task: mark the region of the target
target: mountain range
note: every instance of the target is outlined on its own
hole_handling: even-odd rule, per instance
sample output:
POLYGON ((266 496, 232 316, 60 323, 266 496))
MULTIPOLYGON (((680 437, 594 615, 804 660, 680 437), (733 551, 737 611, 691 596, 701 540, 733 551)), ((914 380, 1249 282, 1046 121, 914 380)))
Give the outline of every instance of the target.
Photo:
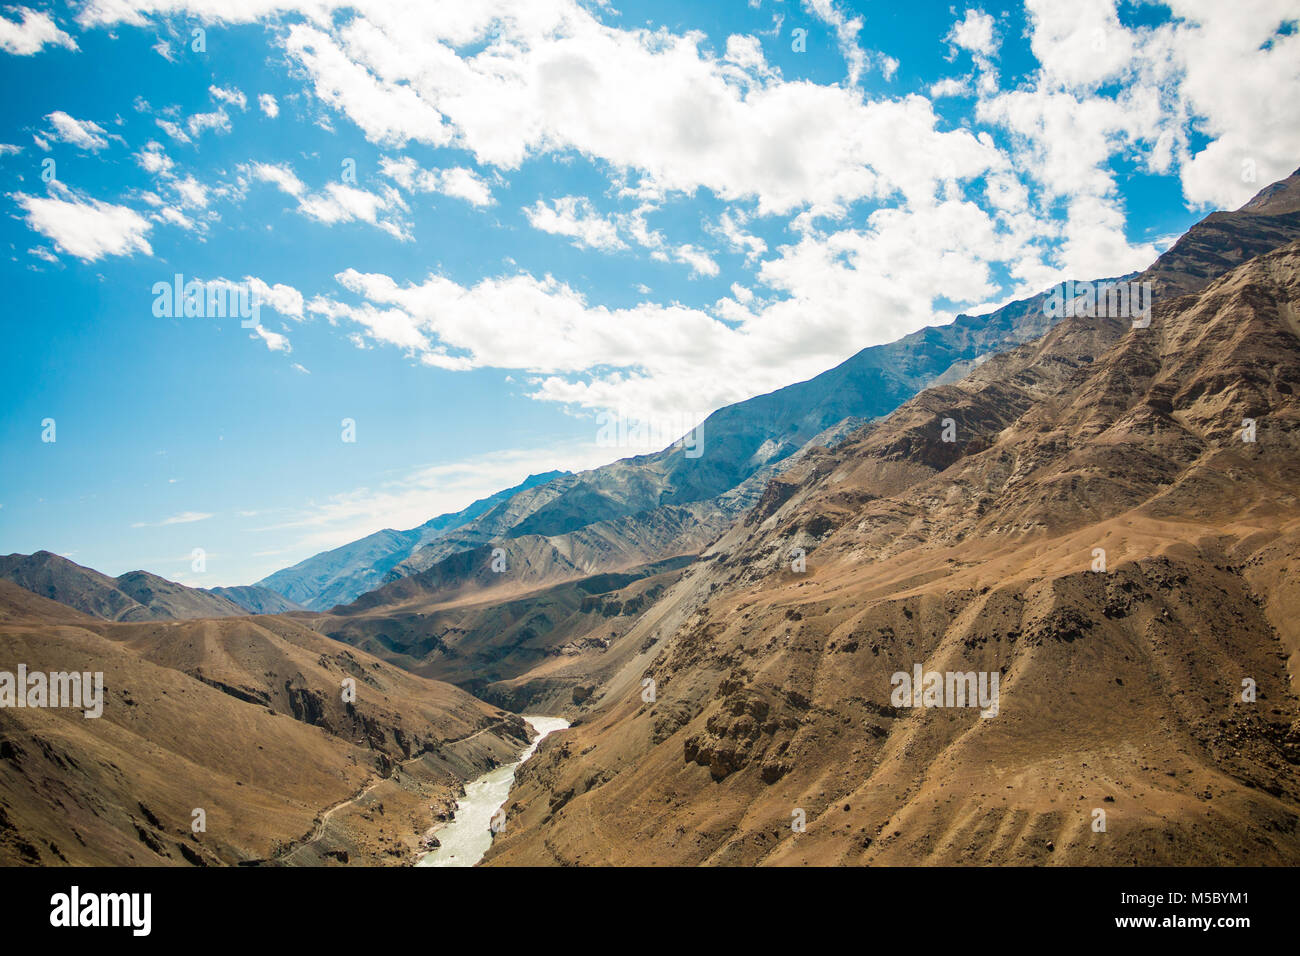
MULTIPOLYGON (((278 571, 257 583, 311 610, 327 611, 393 581, 422 573, 454 555, 513 540, 534 557, 534 574, 541 555, 551 555, 551 582, 624 569, 697 551, 757 501, 764 489, 802 449, 834 442, 862 424, 885 415, 928 386, 956 382, 991 356, 1042 336, 1058 319, 1042 306, 1052 289, 980 316, 960 315, 948 325, 928 327, 888 344, 869 347, 813 379, 719 409, 698 427, 704 455, 678 442, 660 452, 624 459, 584 472, 530 476, 523 483, 406 532, 385 530, 278 571)), ((1096 284, 1147 280, 1158 299, 1193 291, 1234 265, 1281 245, 1300 228, 1293 177, 1265 190, 1237 211, 1212 213, 1189 230, 1140 277, 1094 280, 1096 284)))
POLYGON ((890 344, 870 347, 815 378, 720 409, 698 426, 706 453, 692 458, 692 450, 679 442, 657 453, 627 458, 579 474, 559 473, 531 476, 523 483, 406 532, 381 531, 278 571, 257 583, 313 610, 327 610, 392 581, 426 571, 444 559, 491 543, 517 539, 534 552, 554 549, 557 562, 571 561, 556 578, 625 568, 699 548, 757 500, 764 485, 790 457, 811 444, 835 440, 866 420, 885 414, 928 385, 957 378, 991 355, 1040 336, 1052 323, 1042 306, 1046 292, 980 316, 961 315, 948 325, 925 328, 890 344))
POLYGON ((382 531, 240 588, 192 589, 139 570, 113 578, 48 552, 0 558, 0 650, 31 668, 103 671, 107 700, 101 720, 51 709, 0 709, 0 862, 151 863, 408 863, 467 782, 516 752, 529 735, 517 712, 564 714, 574 727, 548 738, 520 772, 488 864, 1282 864, 1300 863, 1300 588, 1300 170, 1233 212, 1208 215, 1141 273, 1104 282, 1150 282, 1157 299, 1149 325, 1111 314, 1046 314, 1048 293, 868 349, 814 379, 716 411, 703 422, 700 458, 678 445, 580 473, 546 473, 408 531, 382 531), (993 711, 897 695, 898 677, 969 673, 998 689, 993 711), (190 829, 194 810, 205 809, 207 833, 190 829))

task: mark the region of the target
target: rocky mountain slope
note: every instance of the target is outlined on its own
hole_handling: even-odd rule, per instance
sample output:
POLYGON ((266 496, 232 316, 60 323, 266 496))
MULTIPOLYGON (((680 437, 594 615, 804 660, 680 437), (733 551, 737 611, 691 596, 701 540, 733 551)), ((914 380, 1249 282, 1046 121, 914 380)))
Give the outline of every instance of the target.
POLYGON ((310 623, 319 631, 426 676, 451 681, 510 709, 552 709, 579 697, 618 665, 619 654, 608 654, 607 624, 625 625, 645 602, 644 587, 662 588, 677 571, 730 526, 734 516, 758 501, 767 482, 799 464, 807 454, 843 439, 856 419, 850 419, 822 433, 797 453, 765 467, 719 499, 654 509, 642 514, 604 521, 559 536, 524 535, 452 552, 426 570, 399 578, 310 623))
POLYGON ((451 682, 490 702, 517 712, 562 712, 567 706, 582 703, 595 687, 618 670, 624 655, 609 652, 616 643, 620 652, 629 648, 620 638, 646 609, 677 579, 693 557, 685 556, 616 573, 602 573, 542 588, 525 590, 512 599, 497 593, 460 600, 416 600, 397 608, 381 606, 373 614, 359 608, 365 600, 310 624, 322 633, 426 677, 451 682))
POLYGON ((1295 579, 1300 542, 1300 242, 1247 261, 1194 294, 1162 301, 1146 330, 1112 318, 1069 318, 1038 341, 991 359, 962 381, 924 391, 891 415, 770 485, 761 504, 715 544, 619 638, 639 652, 592 697, 590 714, 526 765, 509 809, 513 825, 490 851, 492 863, 1183 863, 1290 864, 1300 863, 1300 630, 1295 579), (895 677, 920 665, 926 671, 997 675, 1001 691, 994 717, 966 707, 908 707, 894 695, 895 677), (943 419, 956 421, 956 441, 943 441, 943 419))
POLYGON ((1212 213, 1198 223, 1175 243, 1147 273, 1159 299, 1199 290, 1214 278, 1254 257, 1279 247, 1300 234, 1300 169, 1288 178, 1268 186, 1237 211, 1212 213))
POLYGON ((216 587, 202 590, 230 601, 252 614, 276 614, 304 610, 302 606, 270 589, 255 585, 229 587, 216 587))
POLYGON ((112 621, 132 621, 240 616, 248 613, 245 608, 219 594, 184 586, 144 571, 135 571, 113 578, 46 551, 40 551, 31 555, 15 554, 0 557, 0 578, 19 585, 41 596, 67 605, 95 617, 112 621))
POLYGON ((102 716, 87 719, 79 709, 0 708, 0 864, 189 865, 248 863, 409 863, 424 832, 455 798, 463 783, 518 753, 528 737, 522 721, 446 684, 425 680, 333 642, 286 618, 273 617, 110 624, 0 580, 0 655, 6 670, 102 672, 104 692, 102 716), (346 680, 356 684, 353 702, 342 699, 346 680))
POLYGON ((361 594, 381 585, 392 568, 410 556, 415 550, 460 527, 525 490, 550 481, 565 473, 550 472, 530 476, 518 485, 477 501, 458 512, 437 516, 416 528, 405 531, 385 529, 338 548, 319 553, 291 567, 278 571, 258 582, 257 586, 278 593, 298 606, 314 610, 328 610, 336 605, 349 603, 361 594))

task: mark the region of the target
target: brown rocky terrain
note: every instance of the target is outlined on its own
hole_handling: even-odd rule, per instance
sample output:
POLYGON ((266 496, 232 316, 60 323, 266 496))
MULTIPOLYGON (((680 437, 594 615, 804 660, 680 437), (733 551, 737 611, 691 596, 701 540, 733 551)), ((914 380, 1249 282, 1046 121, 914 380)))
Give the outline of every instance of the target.
POLYGON ((529 736, 523 722, 449 685, 420 678, 325 638, 287 618, 270 617, 110 624, 0 580, 0 670, 103 672, 103 716, 87 720, 79 709, 0 709, 0 864, 197 865, 247 863, 409 862, 422 834, 467 781, 517 754, 529 736), (341 686, 348 677, 356 682, 355 703, 344 703, 341 686), (206 812, 206 832, 191 831, 195 808, 206 812))
POLYGON ((592 714, 541 748, 512 794, 512 827, 492 847, 491 863, 839 863, 1294 864, 1300 861, 1300 721, 1296 571, 1300 520, 1300 242, 1248 260, 1190 295, 1161 300, 1149 329, 1115 318, 1069 318, 1038 341, 991 359, 959 383, 933 388, 772 484, 753 512, 710 547, 620 640, 646 649, 599 689, 592 714), (927 670, 996 673, 1000 679, 1000 712, 984 719, 976 709, 895 706, 890 676, 920 664, 927 670), (956 442, 942 441, 943 419, 956 423, 956 442), (1245 418, 1255 421, 1255 442, 1242 441, 1245 418), (655 681, 655 701, 641 699, 644 679, 655 681), (791 831, 795 811, 806 814, 806 832, 791 831), (796 548, 807 554, 802 574, 792 564, 796 548), (1257 688, 1255 700, 1242 699, 1247 679, 1257 688))

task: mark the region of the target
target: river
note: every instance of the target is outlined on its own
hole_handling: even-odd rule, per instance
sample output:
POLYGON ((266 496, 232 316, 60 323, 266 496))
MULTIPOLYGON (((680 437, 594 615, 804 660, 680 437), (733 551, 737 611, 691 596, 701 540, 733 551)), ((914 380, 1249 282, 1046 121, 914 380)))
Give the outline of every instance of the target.
POLYGON ((471 867, 481 860, 492 844, 491 820, 496 811, 504 805, 513 784, 517 768, 532 756, 544 738, 554 732, 569 727, 569 722, 563 718, 522 715, 539 735, 522 754, 517 762, 499 767, 467 784, 464 796, 458 801, 454 819, 435 832, 440 846, 420 858, 416 866, 453 867, 471 867))

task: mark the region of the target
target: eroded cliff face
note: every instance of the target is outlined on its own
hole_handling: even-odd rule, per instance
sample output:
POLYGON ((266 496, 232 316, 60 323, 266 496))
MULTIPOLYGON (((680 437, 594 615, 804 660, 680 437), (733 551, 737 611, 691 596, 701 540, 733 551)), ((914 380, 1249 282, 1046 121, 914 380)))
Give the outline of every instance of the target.
POLYGON ((1300 243, 1246 261, 1193 295, 1162 300, 1148 329, 1114 318, 1069 319, 1035 342, 993 359, 957 384, 930 389, 833 450, 810 456, 646 611, 624 639, 650 646, 593 694, 594 711, 570 731, 545 743, 512 792, 512 828, 494 844, 489 863, 1176 863, 1293 864, 1300 860, 1300 711, 1294 677, 1300 645, 1300 592, 1294 582, 1300 534, 1300 243), (967 707, 897 707, 892 677, 918 664, 928 671, 998 675, 998 715, 967 707), (955 441, 943 441, 944 419, 955 425, 955 441), (643 700, 645 679, 654 680, 655 700, 643 700))

